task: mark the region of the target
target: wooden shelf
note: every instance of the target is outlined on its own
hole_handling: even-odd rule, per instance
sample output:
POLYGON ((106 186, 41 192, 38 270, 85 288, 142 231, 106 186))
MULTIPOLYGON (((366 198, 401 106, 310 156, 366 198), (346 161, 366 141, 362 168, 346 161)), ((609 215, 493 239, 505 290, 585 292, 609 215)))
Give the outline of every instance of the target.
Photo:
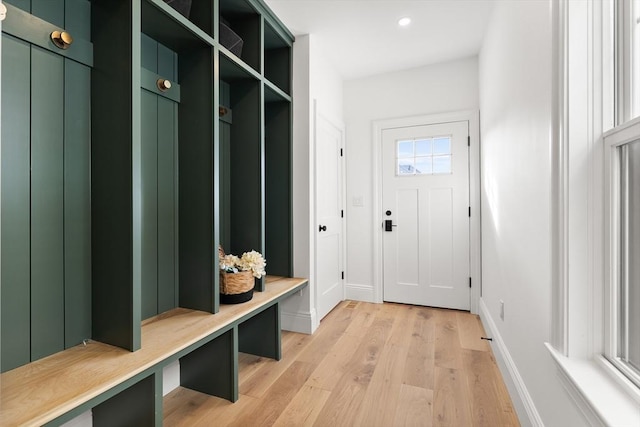
POLYGON ((190 353, 219 336, 257 315, 306 285, 306 279, 274 277, 270 276, 266 279, 267 285, 264 292, 254 294, 254 298, 246 303, 234 305, 221 305, 219 313, 214 315, 200 311, 178 308, 145 321, 142 330, 142 349, 133 352, 98 342, 92 341, 86 345, 79 345, 0 375, 0 425, 42 425, 72 411, 78 412, 78 408, 87 409, 108 400, 100 397, 111 391, 122 391, 128 387, 120 387, 128 381, 137 382, 154 374, 158 375, 162 367, 190 353))

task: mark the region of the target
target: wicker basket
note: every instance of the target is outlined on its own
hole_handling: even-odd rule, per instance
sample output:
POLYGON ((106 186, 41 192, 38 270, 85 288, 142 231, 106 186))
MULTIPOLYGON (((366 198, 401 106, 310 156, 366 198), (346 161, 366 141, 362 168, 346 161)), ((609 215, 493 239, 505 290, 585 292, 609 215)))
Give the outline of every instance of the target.
POLYGON ((248 301, 252 299, 255 281, 251 271, 241 271, 237 273, 229 273, 221 271, 220 274, 220 303, 231 304, 240 303, 248 301))

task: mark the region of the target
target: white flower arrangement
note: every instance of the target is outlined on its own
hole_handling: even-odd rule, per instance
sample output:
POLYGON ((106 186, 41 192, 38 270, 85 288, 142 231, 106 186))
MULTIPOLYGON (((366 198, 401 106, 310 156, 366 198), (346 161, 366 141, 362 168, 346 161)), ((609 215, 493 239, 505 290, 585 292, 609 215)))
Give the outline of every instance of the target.
POLYGON ((241 257, 230 254, 225 255, 221 254, 219 256, 219 269, 228 273, 236 273, 240 271, 251 271, 253 276, 258 279, 266 274, 265 268, 266 266, 266 261, 260 253, 252 250, 252 251, 243 253, 241 257))

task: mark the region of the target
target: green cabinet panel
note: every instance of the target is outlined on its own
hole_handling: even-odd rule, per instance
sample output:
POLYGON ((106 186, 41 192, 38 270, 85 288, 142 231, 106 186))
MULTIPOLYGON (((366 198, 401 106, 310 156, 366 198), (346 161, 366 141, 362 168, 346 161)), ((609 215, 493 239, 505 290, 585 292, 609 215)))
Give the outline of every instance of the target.
POLYGON ((139 169, 140 141, 140 52, 139 23, 141 18, 140 3, 127 0, 92 0, 91 5, 91 23, 94 52, 94 67, 91 84, 92 144, 91 186, 92 198, 91 212, 92 232, 92 337, 97 340, 131 350, 140 349, 141 296, 140 243, 140 173, 139 169))
POLYGON ((24 11, 29 12, 31 11, 31 0, 4 0, 4 3, 10 4, 24 11))
POLYGON ((31 13, 36 16, 57 26, 64 28, 65 26, 65 0, 31 0, 31 13))
POLYGON ((177 307, 178 303, 177 280, 177 165, 177 126, 178 104, 168 99, 157 96, 158 123, 157 158, 157 213, 157 224, 158 300, 157 309, 158 313, 177 307))
POLYGON ((30 181, 30 75, 30 48, 29 44, 2 33, 2 140, 1 151, 2 183, 1 194, 2 200, 1 223, 2 228, 1 277, 2 288, 1 309, 1 371, 7 371, 30 361, 30 199, 29 195, 30 181))
POLYGON ((63 185, 64 135, 64 58, 48 51, 32 46, 31 80, 31 243, 31 335, 32 341, 31 356, 34 360, 64 349, 64 246, 63 235, 64 196, 63 185))
POLYGON ((90 178, 91 150, 91 122, 90 118, 91 104, 90 94, 91 68, 65 58, 65 87, 64 114, 65 131, 64 154, 64 252, 65 314, 65 348, 76 345, 91 336, 91 203, 90 178))
MULTIPOLYGON (((3 34, 6 46, 3 50, 3 89, 2 100, 5 110, 3 125, 3 192, 2 280, 3 284, 2 326, 3 371, 43 357, 78 343, 91 336, 90 273, 91 258, 90 243, 90 113, 90 68, 60 55, 57 48, 46 49, 3 34)), ((47 24, 51 23, 12 9, 12 28, 20 30, 20 34, 32 42, 47 24)), ((34 2, 33 7, 41 17, 64 24, 64 2, 34 2)), ((76 12, 73 19, 88 19, 87 7, 76 12)))
POLYGON ((284 276, 292 276, 292 210, 291 193, 292 189, 291 176, 291 116, 290 103, 285 101, 279 102, 270 102, 265 104, 265 178, 266 182, 265 237, 265 255, 269 263, 269 274, 284 276))
POLYGON ((142 253, 141 265, 142 275, 142 319, 157 315, 157 295, 158 269, 157 246, 158 235, 157 221, 158 217, 157 194, 157 182, 158 166, 157 162, 158 150, 157 144, 158 134, 157 96, 142 89, 141 102, 141 131, 142 153, 141 158, 142 180, 142 253))
POLYGON ((158 60, 157 55, 157 46, 158 44, 155 40, 143 33, 141 35, 141 53, 140 57, 141 67, 146 69, 157 73, 157 64, 158 60))
POLYGON ((81 38, 87 40, 91 40, 91 3, 87 0, 65 0, 65 22, 64 29, 68 32, 75 38, 81 38))
POLYGON ((239 255, 246 251, 253 250, 264 253, 263 243, 264 239, 263 230, 263 199, 264 195, 262 138, 261 131, 261 92, 259 82, 250 80, 244 80, 231 85, 231 105, 234 112, 234 120, 231 131, 230 156, 232 160, 230 173, 231 179, 231 188, 241 188, 243 191, 231 191, 230 200, 231 208, 230 227, 231 239, 229 252, 239 255))
POLYGON ((220 176, 219 180, 220 186, 220 206, 219 210, 220 232, 220 242, 226 253, 231 253, 231 232, 230 228, 231 218, 231 205, 230 201, 231 195, 231 166, 231 125, 221 121, 219 125, 220 163, 220 176))
POLYGON ((214 233, 214 185, 217 157, 214 153, 213 123, 214 117, 212 110, 214 105, 213 81, 214 71, 211 47, 204 47, 180 54, 179 70, 181 93, 181 102, 179 112, 179 153, 178 157, 179 183, 178 195, 179 201, 179 302, 181 307, 213 312, 217 311, 217 296, 214 280, 219 275, 216 269, 217 237, 214 233))
POLYGON ((237 377, 238 365, 238 348, 237 329, 234 327, 221 335, 184 356, 180 360, 180 382, 181 386, 207 394, 223 398, 235 402, 238 398, 238 381, 237 377))
POLYGON ((280 304, 276 303, 260 313, 249 318, 238 325, 238 349, 240 352, 281 360, 280 310, 280 304))
MULTIPOLYGON (((177 190, 177 135, 178 103, 157 93, 143 89, 141 98, 142 178, 142 243, 142 318, 148 318, 178 306, 176 271, 177 273, 177 190)), ((144 68, 172 81, 177 79, 177 54, 142 33, 141 61, 144 68)))
POLYGON ((167 47, 159 43, 157 49, 157 73, 162 76, 173 81, 178 81, 178 58, 177 54, 167 47))
POLYGON ((148 377, 143 379, 112 397, 104 402, 96 406, 92 410, 93 427, 133 426, 138 427, 151 427, 157 425, 156 420, 156 410, 161 408, 157 408, 158 403, 156 399, 156 394, 158 390, 156 376, 157 374, 152 374, 148 377))

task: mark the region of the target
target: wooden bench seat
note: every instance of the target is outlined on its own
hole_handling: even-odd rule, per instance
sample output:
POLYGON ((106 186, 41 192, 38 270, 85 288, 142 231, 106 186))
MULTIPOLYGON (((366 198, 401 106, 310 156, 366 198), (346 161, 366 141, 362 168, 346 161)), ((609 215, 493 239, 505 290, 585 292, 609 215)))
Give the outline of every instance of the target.
MULTIPOLYGON (((213 314, 181 308, 174 309, 142 323, 142 348, 134 352, 93 341, 79 345, 7 372, 0 375, 0 426, 42 425, 51 422, 58 424, 99 405, 142 380, 151 378, 151 387, 155 387, 154 424, 161 424, 162 368, 178 359, 190 357, 220 337, 226 336, 223 348, 230 347, 230 351, 208 350, 207 358, 212 355, 222 359, 203 371, 205 376, 221 366, 229 370, 228 380, 209 380, 222 382, 223 391, 221 396, 233 401, 237 400, 237 354, 239 350, 280 359, 279 302, 306 285, 306 279, 268 277, 265 292, 255 292, 252 301, 236 305, 221 305, 219 313, 213 314), (273 319, 271 327, 262 319, 252 322, 253 317, 266 316, 273 319), (264 346, 252 338, 262 336, 267 342, 264 346), (244 345, 242 335, 247 337, 244 345)), ((200 369, 199 364, 184 362, 185 369, 192 371, 200 369)))

